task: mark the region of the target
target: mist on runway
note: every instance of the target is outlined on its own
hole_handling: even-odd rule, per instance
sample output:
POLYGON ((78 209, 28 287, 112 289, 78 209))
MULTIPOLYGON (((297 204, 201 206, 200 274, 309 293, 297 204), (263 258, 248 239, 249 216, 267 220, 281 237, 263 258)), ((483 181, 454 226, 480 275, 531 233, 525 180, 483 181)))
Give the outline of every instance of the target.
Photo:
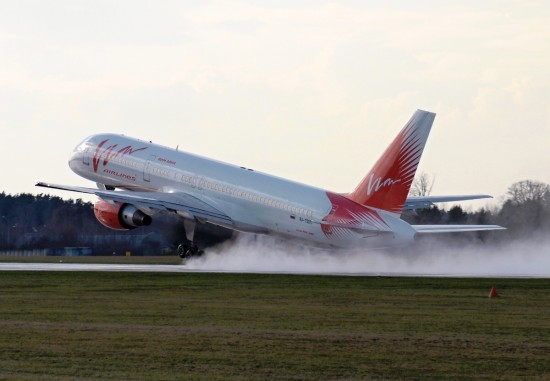
POLYGON ((481 243, 451 244, 443 239, 430 241, 415 248, 388 251, 376 250, 356 250, 350 251, 328 250, 299 246, 267 236, 257 236, 241 234, 236 240, 210 249, 206 255, 187 261, 186 268, 200 270, 250 272, 281 272, 327 274, 333 273, 366 274, 390 274, 431 275, 550 276, 550 238, 543 237, 494 245, 481 243))

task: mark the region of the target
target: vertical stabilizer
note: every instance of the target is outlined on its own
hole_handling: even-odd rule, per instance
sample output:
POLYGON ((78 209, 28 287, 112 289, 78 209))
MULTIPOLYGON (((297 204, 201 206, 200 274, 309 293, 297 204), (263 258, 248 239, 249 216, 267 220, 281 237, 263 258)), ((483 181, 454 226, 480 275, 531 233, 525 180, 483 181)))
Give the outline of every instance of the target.
POLYGON ((346 197, 360 204, 400 214, 403 208, 432 125, 436 114, 418 109, 379 159, 371 170, 351 194, 346 197))

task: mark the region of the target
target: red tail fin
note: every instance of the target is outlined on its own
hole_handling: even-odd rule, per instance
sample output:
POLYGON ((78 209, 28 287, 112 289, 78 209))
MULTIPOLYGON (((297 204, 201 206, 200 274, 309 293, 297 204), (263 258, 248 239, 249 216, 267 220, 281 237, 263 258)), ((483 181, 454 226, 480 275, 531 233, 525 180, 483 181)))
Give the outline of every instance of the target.
POLYGON ((436 114, 418 109, 412 117, 379 159, 371 170, 351 194, 346 196, 357 203, 400 214, 404 205, 433 122, 436 114))

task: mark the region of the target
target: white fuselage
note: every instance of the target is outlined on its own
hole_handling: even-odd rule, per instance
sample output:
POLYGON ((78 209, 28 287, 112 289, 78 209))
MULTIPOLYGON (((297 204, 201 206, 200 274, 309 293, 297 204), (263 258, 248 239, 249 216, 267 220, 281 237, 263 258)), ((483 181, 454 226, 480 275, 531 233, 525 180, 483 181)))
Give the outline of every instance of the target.
POLYGON ((380 247, 404 245, 412 241, 415 233, 414 229, 395 214, 357 204, 349 206, 350 201, 330 192, 266 174, 194 155, 148 142, 114 134, 104 134, 88 137, 75 149, 69 161, 70 168, 79 175, 96 183, 120 189, 174 194, 183 193, 194 196, 230 217, 231 223, 216 223, 232 229, 250 232, 281 235, 287 238, 296 238, 312 243, 337 247, 380 247), (343 229, 336 227, 323 227, 322 221, 349 222, 351 217, 335 218, 346 209, 360 228, 364 227, 368 232, 362 229, 343 229))

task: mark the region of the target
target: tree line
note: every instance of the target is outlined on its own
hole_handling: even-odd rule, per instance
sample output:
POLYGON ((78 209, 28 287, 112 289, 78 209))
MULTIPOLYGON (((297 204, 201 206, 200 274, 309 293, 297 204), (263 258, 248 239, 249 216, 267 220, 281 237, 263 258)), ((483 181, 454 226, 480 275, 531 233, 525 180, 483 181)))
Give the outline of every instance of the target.
MULTIPOLYGON (((105 227, 98 222, 93 213, 93 204, 80 199, 68 200, 45 194, 24 194, 10 195, 3 192, 0 195, 0 250, 75 247, 92 247, 94 254, 124 253, 125 252, 160 254, 162 250, 169 252, 185 239, 185 232, 181 218, 174 215, 158 214, 149 227, 135 229, 129 232, 119 232, 105 227)), ((507 228, 506 232, 488 232, 457 235, 482 242, 511 240, 531 237, 538 234, 550 235, 550 185, 531 180, 525 180, 512 184, 508 189, 505 200, 501 206, 493 209, 481 208, 475 211, 466 211, 458 205, 446 210, 436 206, 404 213, 402 218, 412 224, 498 224, 507 228)), ((232 231, 207 224, 203 225, 199 224, 196 236, 202 246, 208 246, 232 237, 232 231)), ((421 195, 428 195, 434 182, 421 173, 415 181, 410 194, 421 195)))
MULTIPOLYGON (((165 253, 170 254, 186 238, 182 219, 175 215, 165 214, 157 214, 150 226, 129 231, 117 231, 106 227, 99 223, 93 212, 93 204, 80 199, 68 200, 46 194, 22 194, 12 195, 1 192, 0 197, 0 250, 50 249, 58 249, 66 247, 92 247, 94 255, 123 255, 128 251, 138 255, 148 254, 155 255, 165 253)), ((203 246, 215 244, 231 237, 232 231, 207 224, 196 227, 197 235, 197 242, 203 246)))
MULTIPOLYGON (((475 233, 460 235, 456 235, 456 239, 477 237, 482 241, 507 241, 543 235, 550 235, 550 185, 541 182, 530 180, 524 180, 512 184, 508 189, 503 204, 493 209, 481 208, 472 212, 466 212, 461 206, 456 205, 447 210, 441 209, 436 206, 407 213, 402 217, 411 224, 495 224, 508 228, 504 231, 475 233)), ((411 193, 419 196, 428 195, 434 181, 423 174, 413 184, 411 193)))

